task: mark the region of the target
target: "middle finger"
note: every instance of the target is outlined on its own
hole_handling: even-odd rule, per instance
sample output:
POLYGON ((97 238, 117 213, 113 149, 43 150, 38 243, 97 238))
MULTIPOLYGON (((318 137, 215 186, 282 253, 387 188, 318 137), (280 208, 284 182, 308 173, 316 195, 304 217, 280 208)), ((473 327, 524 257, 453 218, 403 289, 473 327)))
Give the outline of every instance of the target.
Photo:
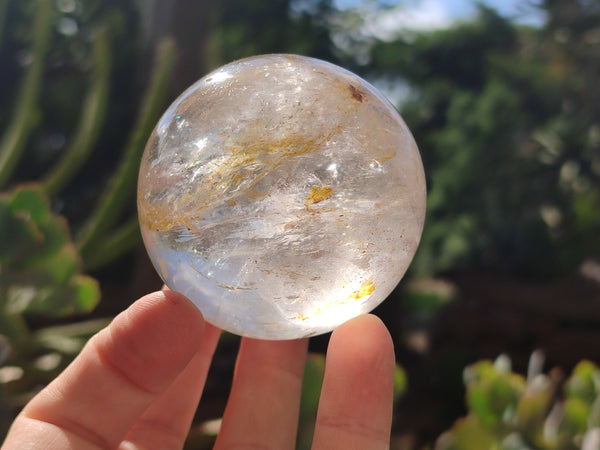
POLYGON ((297 428, 302 380, 307 350, 307 339, 287 341, 266 341, 247 338, 242 338, 234 375, 232 388, 215 448, 254 448, 294 448, 297 428))

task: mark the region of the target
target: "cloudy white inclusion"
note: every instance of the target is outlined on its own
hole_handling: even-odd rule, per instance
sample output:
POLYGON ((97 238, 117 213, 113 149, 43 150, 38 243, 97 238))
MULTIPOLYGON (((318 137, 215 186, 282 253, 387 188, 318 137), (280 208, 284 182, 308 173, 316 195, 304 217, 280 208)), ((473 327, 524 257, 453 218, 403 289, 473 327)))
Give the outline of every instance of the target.
POLYGON ((335 179, 338 177, 337 163, 331 163, 327 168, 327 170, 331 173, 331 177, 335 179))
POLYGON ((194 142, 194 144, 198 150, 203 150, 206 146, 208 142, 208 138, 205 136, 202 137, 194 142))

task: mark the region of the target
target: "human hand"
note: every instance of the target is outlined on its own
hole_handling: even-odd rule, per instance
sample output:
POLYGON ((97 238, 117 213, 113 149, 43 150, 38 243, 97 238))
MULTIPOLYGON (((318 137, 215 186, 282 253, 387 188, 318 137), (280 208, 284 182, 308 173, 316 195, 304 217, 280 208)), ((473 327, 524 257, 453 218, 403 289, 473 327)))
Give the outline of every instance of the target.
MULTIPOLYGON (((172 291, 167 290, 146 295, 116 317, 110 325, 92 338, 69 367, 28 403, 12 425, 2 449, 161 449, 182 448, 201 395, 220 331, 204 321, 196 307, 184 297, 172 291)), ((313 449, 387 449, 389 445, 392 412, 394 353, 391 338, 383 323, 373 315, 353 319, 337 328, 330 339, 313 443, 313 449)), ((268 341, 242 338, 235 369, 233 383, 215 448, 293 449, 295 444, 302 379, 308 340, 268 341)))

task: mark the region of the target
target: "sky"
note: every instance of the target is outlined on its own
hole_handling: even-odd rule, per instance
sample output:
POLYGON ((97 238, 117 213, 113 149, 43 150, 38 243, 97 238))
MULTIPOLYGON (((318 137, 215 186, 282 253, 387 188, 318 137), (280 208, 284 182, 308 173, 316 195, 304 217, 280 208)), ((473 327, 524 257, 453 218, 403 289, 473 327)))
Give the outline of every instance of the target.
MULTIPOLYGON (((381 0, 379 2, 393 7, 378 19, 382 21, 378 26, 401 28, 405 26, 417 30, 437 29, 446 27, 456 20, 467 19, 476 12, 476 2, 472 0, 381 0)), ((492 7, 498 11, 501 15, 514 18, 517 23, 539 25, 543 24, 543 16, 529 5, 529 0, 483 0, 482 3, 492 7)), ((335 4, 342 9, 360 4, 362 0, 336 0, 335 4)))

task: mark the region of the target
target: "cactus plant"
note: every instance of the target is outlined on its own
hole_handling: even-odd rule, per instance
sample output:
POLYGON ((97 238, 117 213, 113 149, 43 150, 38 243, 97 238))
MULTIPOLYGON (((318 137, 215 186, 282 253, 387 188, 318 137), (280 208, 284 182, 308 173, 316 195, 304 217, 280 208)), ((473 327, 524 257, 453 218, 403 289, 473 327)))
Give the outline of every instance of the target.
POLYGON ((25 148, 27 137, 39 119, 38 114, 38 102, 41 89, 44 61, 48 46, 52 20, 52 5, 51 0, 39 0, 33 26, 32 61, 24 78, 17 96, 12 119, 0 141, 0 187, 6 186, 9 182, 15 168, 20 159, 25 148))
MULTIPOLYGON (((109 319, 92 319, 87 316, 101 299, 99 282, 83 272, 112 262, 140 241, 135 212, 124 214, 125 207, 134 198, 137 164, 145 142, 165 102, 166 89, 174 60, 174 41, 168 37, 160 41, 155 62, 136 122, 115 169, 115 173, 95 207, 73 234, 80 237, 73 240, 67 219, 53 211, 52 205, 59 204, 57 195, 67 187, 89 160, 104 130, 110 107, 108 103, 112 62, 110 20, 94 26, 89 75, 85 71, 77 75, 88 79, 78 123, 70 135, 63 151, 38 180, 24 184, 17 169, 27 161, 29 140, 36 128, 46 120, 41 100, 47 86, 44 75, 46 55, 52 40, 52 26, 57 14, 51 0, 32 0, 31 5, 34 12, 30 50, 32 61, 24 71, 20 88, 15 95, 13 108, 0 141, 0 234, 0 371, 0 440, 14 414, 40 386, 46 383, 68 364, 90 336, 107 324, 109 319)), ((3 29, 8 1, 0 0, 0 35, 3 29)))

